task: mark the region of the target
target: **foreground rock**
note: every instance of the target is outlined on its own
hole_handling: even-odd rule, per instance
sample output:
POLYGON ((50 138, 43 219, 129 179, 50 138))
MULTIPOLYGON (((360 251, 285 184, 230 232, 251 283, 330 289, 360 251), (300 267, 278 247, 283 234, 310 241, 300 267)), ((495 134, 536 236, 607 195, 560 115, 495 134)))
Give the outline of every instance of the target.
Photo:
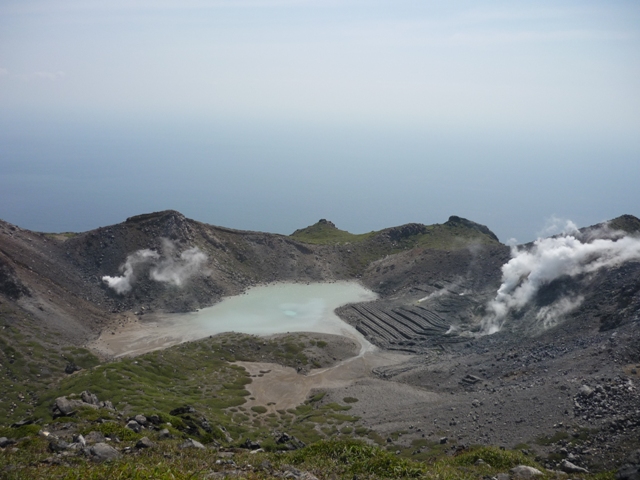
POLYGON ((522 479, 533 478, 543 476, 543 473, 539 470, 535 468, 528 466, 524 465, 520 465, 511 469, 510 472, 511 475, 517 478, 524 478, 522 479))
POLYGON ((192 448, 201 449, 205 449, 206 447, 201 443, 193 439, 190 438, 180 445, 180 448, 185 449, 192 448))
POLYGON ((560 466, 561 470, 567 473, 588 473, 588 470, 584 468, 580 467, 565 459, 565 460, 562 461, 560 466))
POLYGON ((5 448, 16 443, 16 441, 12 439, 10 439, 6 437, 0 437, 0 448, 5 448))
POLYGON ((84 450, 85 455, 86 455, 93 461, 101 463, 102 462, 114 460, 121 457, 121 454, 116 449, 109 445, 105 443, 96 443, 96 444, 84 450))
POLYGON ((52 409, 52 414, 54 418, 65 416, 73 416, 80 408, 88 408, 95 409, 104 408, 110 410, 114 410, 113 404, 109 401, 99 401, 96 395, 88 391, 84 391, 80 394, 80 398, 72 398, 77 395, 74 395, 59 397, 55 400, 52 409))

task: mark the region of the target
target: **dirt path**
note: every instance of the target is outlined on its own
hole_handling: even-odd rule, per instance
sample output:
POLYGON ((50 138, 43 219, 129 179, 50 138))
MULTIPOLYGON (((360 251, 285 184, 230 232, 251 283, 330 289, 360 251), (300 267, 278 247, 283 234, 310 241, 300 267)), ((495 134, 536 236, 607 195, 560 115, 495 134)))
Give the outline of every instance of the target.
POLYGON ((333 389, 346 387, 357 381, 371 376, 372 369, 381 366, 400 364, 408 360, 409 356, 395 353, 385 352, 377 349, 361 351, 358 355, 328 368, 312 370, 308 375, 298 374, 293 368, 271 363, 241 362, 235 362, 246 369, 252 377, 252 383, 246 386, 253 399, 248 401, 247 407, 258 405, 265 406, 271 411, 282 409, 292 408, 303 403, 309 396, 312 389, 333 389))

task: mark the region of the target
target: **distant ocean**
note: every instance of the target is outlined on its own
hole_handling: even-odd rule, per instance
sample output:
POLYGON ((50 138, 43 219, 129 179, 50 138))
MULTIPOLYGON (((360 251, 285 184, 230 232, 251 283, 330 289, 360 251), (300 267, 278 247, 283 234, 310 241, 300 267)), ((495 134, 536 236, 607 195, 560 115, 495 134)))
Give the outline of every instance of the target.
POLYGON ((227 227, 287 234, 327 217, 340 228, 359 233, 412 222, 441 223, 456 214, 487 225, 504 241, 513 236, 522 241, 531 241, 546 217, 555 214, 571 218, 581 226, 628 213, 639 215, 640 193, 636 183, 640 177, 639 144, 545 135, 535 137, 511 132, 476 132, 394 127, 364 127, 299 122, 229 121, 167 118, 55 118, 0 114, 0 215, 2 219, 37 231, 82 231, 123 221, 132 215, 173 208, 194 219, 227 227))

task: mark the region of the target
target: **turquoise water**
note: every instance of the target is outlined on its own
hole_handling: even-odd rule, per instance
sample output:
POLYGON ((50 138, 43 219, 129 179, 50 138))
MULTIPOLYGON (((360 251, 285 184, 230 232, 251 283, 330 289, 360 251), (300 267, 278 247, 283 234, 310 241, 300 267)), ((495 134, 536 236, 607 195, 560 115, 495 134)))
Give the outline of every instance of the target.
POLYGON ((283 283, 251 288, 245 294, 227 298, 213 306, 188 315, 186 319, 192 327, 206 335, 232 331, 260 335, 302 331, 341 334, 352 333, 356 330, 341 320, 333 313, 336 308, 347 303, 368 301, 375 299, 376 295, 359 284, 354 282, 299 284, 283 283))
POLYGON ((223 299, 220 303, 193 313, 183 314, 165 314, 154 316, 147 316, 133 326, 110 334, 103 334, 104 348, 116 356, 138 354, 221 333, 230 332, 264 335, 293 332, 314 332, 340 335, 355 339, 361 346, 361 353, 374 348, 371 344, 354 328, 335 315, 334 310, 342 305, 373 300, 378 297, 374 293, 355 282, 305 284, 281 283, 251 288, 244 294, 223 299))

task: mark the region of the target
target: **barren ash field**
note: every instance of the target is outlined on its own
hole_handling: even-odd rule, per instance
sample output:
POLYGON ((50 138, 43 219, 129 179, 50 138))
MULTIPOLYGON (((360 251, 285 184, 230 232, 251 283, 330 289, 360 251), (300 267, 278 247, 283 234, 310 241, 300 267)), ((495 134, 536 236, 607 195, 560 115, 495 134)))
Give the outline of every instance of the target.
POLYGON ((520 246, 506 247, 486 226, 455 216, 437 225, 409 224, 360 235, 345 232, 324 219, 289 236, 228 229, 190 220, 174 210, 129 217, 125 222, 82 233, 39 233, 0 221, 0 475, 4 478, 308 478, 640 478, 640 220, 630 215, 520 246))

